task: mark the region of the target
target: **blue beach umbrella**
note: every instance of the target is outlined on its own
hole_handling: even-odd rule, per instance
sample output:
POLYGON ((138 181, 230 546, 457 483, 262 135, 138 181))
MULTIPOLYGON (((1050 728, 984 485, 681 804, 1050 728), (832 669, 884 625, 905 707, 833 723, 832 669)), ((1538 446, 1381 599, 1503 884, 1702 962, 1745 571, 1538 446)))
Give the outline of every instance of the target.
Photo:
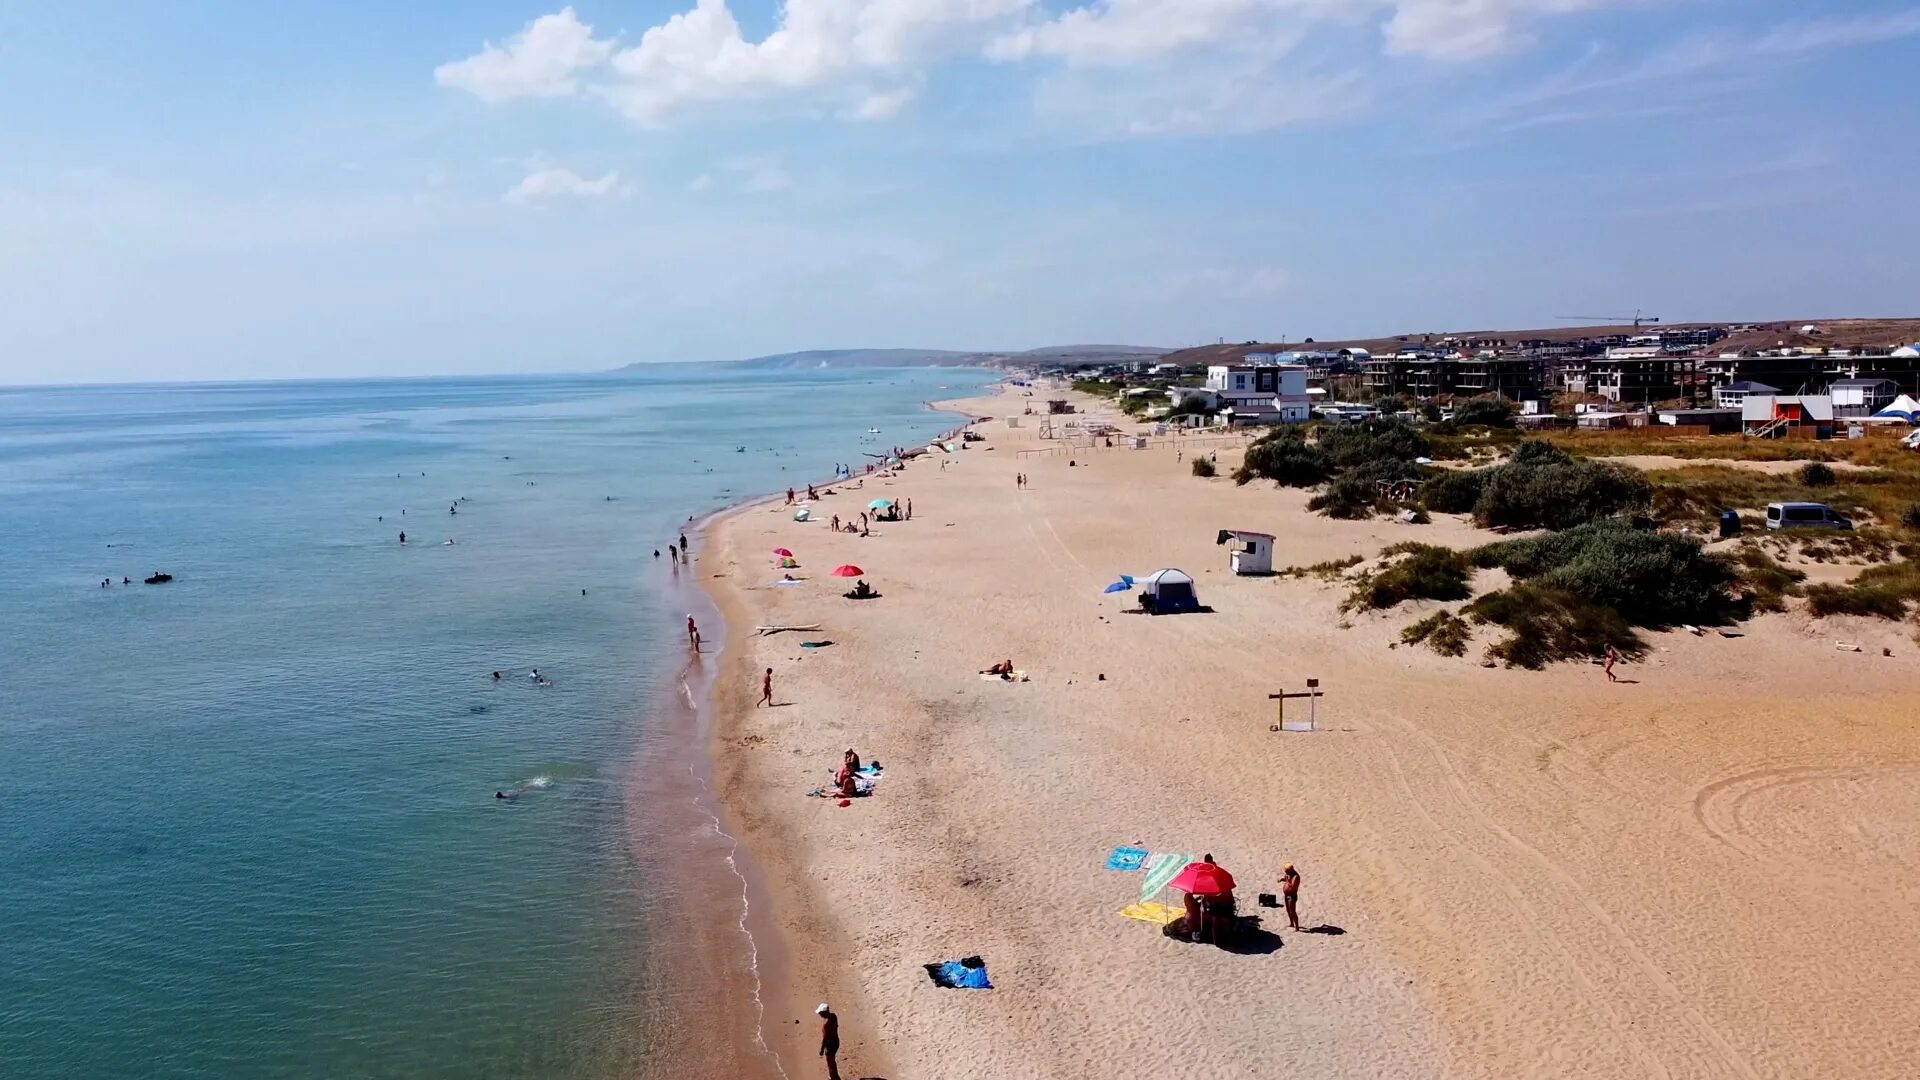
POLYGON ((1109 594, 1130 591, 1133 587, 1131 580, 1121 580, 1113 583, 1105 587, 1103 593, 1109 594))
POLYGON ((892 500, 881 498, 877 498, 868 503, 869 509, 884 509, 892 506, 892 500))

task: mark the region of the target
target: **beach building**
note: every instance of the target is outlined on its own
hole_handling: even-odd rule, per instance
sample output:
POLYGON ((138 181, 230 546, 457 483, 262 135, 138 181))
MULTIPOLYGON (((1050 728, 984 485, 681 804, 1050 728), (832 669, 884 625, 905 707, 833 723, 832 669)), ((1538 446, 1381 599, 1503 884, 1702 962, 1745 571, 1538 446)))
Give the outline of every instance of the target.
POLYGON ((1308 392, 1308 369, 1298 365, 1265 364, 1261 365, 1218 365, 1209 367, 1206 388, 1218 396, 1232 424, 1263 424, 1303 422, 1310 418, 1312 400, 1308 392))
POLYGON ((1275 537, 1271 534, 1244 530, 1219 530, 1216 544, 1230 544, 1230 566, 1237 576, 1266 575, 1272 573, 1272 560, 1275 537))
POLYGON ((1674 434, 1706 435, 1736 433, 1742 430, 1743 415, 1739 406, 1728 408, 1703 408, 1658 410, 1654 417, 1658 424, 1674 428, 1674 434))
POLYGON ((1405 395, 1424 400, 1434 396, 1453 393, 1458 361, 1433 355, 1430 350, 1414 351, 1410 350, 1391 356, 1371 357, 1362 366, 1367 389, 1376 396, 1405 395))
POLYGON ((1539 398, 1543 382, 1543 366, 1540 360, 1523 356, 1501 356, 1488 353, 1482 353, 1457 362, 1454 387, 1455 394, 1468 397, 1498 394, 1515 401, 1539 398))
POLYGON ((1835 419, 1856 419, 1870 417, 1893 401, 1899 394, 1899 388, 1893 380, 1882 377, 1840 379, 1832 383, 1829 388, 1835 419))
POLYGON ((1749 436, 1768 438, 1831 438, 1834 430, 1833 399, 1827 395, 1772 395, 1752 394, 1742 401, 1742 423, 1744 433, 1749 436))
POLYGON ((1775 386, 1751 380, 1737 380, 1715 388, 1714 393, 1715 406, 1738 413, 1742 401, 1750 394, 1777 394, 1781 391, 1775 386))
POLYGON ((1679 398, 1682 393, 1682 378, 1688 365, 1688 361, 1659 354, 1658 349, 1653 356, 1630 355, 1614 355, 1621 350, 1610 349, 1606 356, 1589 362, 1586 371, 1586 391, 1620 403, 1652 403, 1679 398))

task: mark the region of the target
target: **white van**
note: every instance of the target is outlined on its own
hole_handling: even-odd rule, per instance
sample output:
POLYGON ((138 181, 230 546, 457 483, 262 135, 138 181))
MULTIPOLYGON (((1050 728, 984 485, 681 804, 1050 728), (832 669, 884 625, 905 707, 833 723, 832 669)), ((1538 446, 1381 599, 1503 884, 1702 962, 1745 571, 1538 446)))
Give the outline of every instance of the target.
POLYGON ((1849 519, 1836 513, 1826 504, 1806 502, 1775 502, 1766 507, 1766 527, 1771 530, 1803 528, 1827 528, 1850 531, 1853 527, 1849 519))

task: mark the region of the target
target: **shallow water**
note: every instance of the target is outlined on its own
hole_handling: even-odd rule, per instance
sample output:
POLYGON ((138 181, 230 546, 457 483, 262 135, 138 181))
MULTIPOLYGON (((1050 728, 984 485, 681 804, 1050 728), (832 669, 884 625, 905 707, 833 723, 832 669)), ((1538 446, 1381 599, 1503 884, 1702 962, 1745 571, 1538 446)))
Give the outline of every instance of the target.
POLYGON ((0 998, 0 1059, 7 1077, 626 1075, 645 1066, 661 1019, 644 958, 676 858, 712 858, 671 831, 652 838, 630 779, 654 718, 684 669, 684 574, 653 556, 691 515, 811 477, 893 443, 911 445, 954 423, 920 403, 982 385, 983 372, 924 371, 764 373, 691 368, 624 376, 0 390, 0 652, 11 678, 0 703, 0 944, 9 988, 0 998), (176 575, 165 586, 140 584, 155 569, 176 575))

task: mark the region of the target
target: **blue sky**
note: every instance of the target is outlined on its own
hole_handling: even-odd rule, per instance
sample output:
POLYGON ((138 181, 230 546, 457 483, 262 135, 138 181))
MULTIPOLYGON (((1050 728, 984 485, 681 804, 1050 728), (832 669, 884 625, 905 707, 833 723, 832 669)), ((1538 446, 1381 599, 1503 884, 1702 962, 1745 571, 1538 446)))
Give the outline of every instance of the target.
POLYGON ((1552 323, 1556 317, 1648 310, 1671 319, 1920 314, 1920 82, 1920 6, 1839 0, 1815 6, 1759 0, 960 0, 611 0, 421 3, 188 0, 166 5, 0 2, 0 383, 566 370, 864 344, 997 349, 1092 341, 1160 344, 1552 323))

